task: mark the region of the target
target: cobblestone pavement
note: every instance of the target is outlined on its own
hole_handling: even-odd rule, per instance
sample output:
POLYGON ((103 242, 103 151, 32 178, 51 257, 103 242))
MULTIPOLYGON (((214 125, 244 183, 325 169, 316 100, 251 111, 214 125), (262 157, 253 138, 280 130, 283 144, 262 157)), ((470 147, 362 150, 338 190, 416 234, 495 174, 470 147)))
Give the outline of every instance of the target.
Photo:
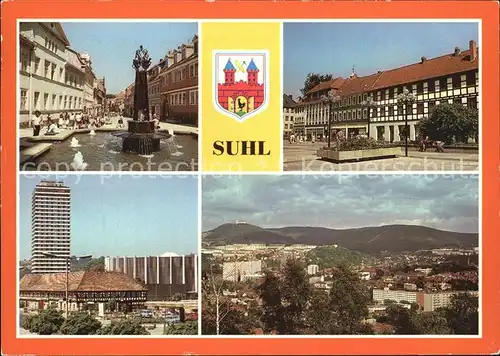
POLYGON ((423 171, 427 172, 442 171, 477 171, 479 168, 478 153, 461 153, 443 152, 445 153, 409 151, 409 157, 401 157, 339 164, 321 160, 316 155, 316 151, 325 144, 319 143, 313 144, 309 142, 292 144, 284 141, 284 156, 283 171, 318 171, 322 172, 337 171, 347 172, 364 171, 423 171))

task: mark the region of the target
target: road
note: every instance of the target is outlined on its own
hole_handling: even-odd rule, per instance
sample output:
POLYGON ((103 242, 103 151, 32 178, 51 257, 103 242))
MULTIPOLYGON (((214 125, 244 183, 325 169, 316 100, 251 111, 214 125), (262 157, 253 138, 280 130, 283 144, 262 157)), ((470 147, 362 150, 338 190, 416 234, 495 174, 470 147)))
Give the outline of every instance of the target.
POLYGON ((446 152, 442 153, 430 152, 409 151, 409 157, 401 157, 339 164, 321 160, 316 156, 316 151, 326 144, 319 142, 314 144, 310 142, 298 143, 291 144, 286 140, 283 151, 284 157, 283 171, 317 171, 321 172, 338 171, 346 172, 367 171, 466 171, 477 171, 479 168, 478 153, 466 153, 446 152))

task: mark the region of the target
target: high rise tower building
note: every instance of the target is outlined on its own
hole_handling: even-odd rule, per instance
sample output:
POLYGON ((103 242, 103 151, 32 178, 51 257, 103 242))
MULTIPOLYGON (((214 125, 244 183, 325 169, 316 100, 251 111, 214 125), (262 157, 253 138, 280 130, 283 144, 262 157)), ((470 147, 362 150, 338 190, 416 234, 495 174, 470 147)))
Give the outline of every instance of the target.
POLYGON ((66 272, 66 264, 69 263, 70 251, 71 203, 70 188, 62 182, 43 180, 34 189, 32 197, 32 273, 49 273, 66 272))

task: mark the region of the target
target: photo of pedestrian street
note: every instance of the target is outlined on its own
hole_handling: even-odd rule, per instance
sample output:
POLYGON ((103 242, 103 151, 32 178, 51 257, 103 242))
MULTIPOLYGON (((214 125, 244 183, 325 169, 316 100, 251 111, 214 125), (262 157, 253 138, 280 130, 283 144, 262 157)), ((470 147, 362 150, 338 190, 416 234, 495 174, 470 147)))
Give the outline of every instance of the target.
POLYGON ((480 322, 480 260, 479 179, 478 175, 346 175, 333 178, 329 175, 288 175, 206 176, 202 183, 203 188, 202 229, 202 334, 207 335, 445 335, 478 335, 480 322))
POLYGON ((480 41, 477 23, 442 22, 368 23, 284 23, 284 68, 283 121, 284 171, 478 171, 480 138, 479 126, 480 92, 480 41))
POLYGON ((20 22, 19 27, 19 137, 20 171, 196 171, 198 167, 198 46, 197 23, 67 22, 20 22))
POLYGON ((43 178, 36 175, 20 175, 18 255, 19 259, 19 336, 51 335, 166 335, 198 335, 198 177, 192 176, 179 178, 175 176, 105 176, 96 174, 80 176, 72 175, 63 180, 43 178))

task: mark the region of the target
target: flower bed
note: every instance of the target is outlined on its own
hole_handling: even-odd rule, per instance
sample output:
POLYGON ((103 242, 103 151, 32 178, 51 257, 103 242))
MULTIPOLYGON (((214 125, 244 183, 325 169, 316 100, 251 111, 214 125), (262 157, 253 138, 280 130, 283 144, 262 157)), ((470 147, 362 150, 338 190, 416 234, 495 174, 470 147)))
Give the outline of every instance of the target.
POLYGON ((317 154, 321 159, 335 161, 333 162, 353 161, 375 159, 395 157, 401 153, 401 148, 393 144, 382 141, 377 141, 371 138, 361 137, 357 137, 353 138, 337 140, 333 142, 330 148, 324 147, 318 150, 317 154))

